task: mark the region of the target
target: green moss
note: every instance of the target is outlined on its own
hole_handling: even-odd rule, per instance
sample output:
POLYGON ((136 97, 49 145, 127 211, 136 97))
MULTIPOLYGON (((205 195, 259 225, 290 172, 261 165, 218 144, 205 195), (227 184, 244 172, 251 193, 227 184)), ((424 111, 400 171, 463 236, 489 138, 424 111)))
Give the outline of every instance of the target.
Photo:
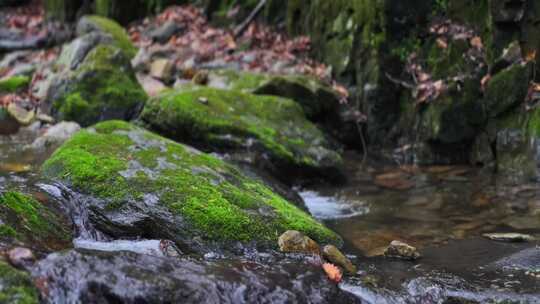
POLYGON ((179 91, 170 91, 149 102, 141 115, 141 119, 157 130, 175 139, 204 143, 218 148, 222 146, 242 149, 248 139, 254 139, 258 142, 274 161, 296 166, 304 166, 311 167, 319 163, 320 151, 324 152, 331 164, 337 166, 341 165, 341 159, 339 155, 327 148, 327 144, 321 131, 307 121, 301 108, 292 100, 270 96, 259 96, 232 91, 201 87, 193 87, 179 91))
POLYGON ((529 80, 530 65, 520 66, 522 65, 515 65, 495 75, 490 81, 486 90, 485 97, 486 106, 489 111, 491 117, 495 117, 512 110, 516 106, 524 102, 527 95, 529 80))
POLYGON ((105 209, 109 211, 127 207, 134 202, 142 200, 145 194, 153 194, 160 198, 158 203, 188 220, 192 228, 183 230, 179 233, 198 235, 208 240, 221 241, 258 241, 264 244, 274 244, 278 236, 286 230, 293 229, 301 230, 315 239, 324 242, 340 243, 339 237, 306 214, 279 196, 273 193, 264 186, 245 177, 235 168, 218 159, 204 153, 194 152, 191 148, 165 139, 124 122, 112 121, 98 124, 91 130, 81 131, 54 153, 52 157, 43 164, 43 174, 47 177, 66 182, 78 190, 106 200, 105 209), (129 163, 137 162, 137 174, 120 174, 131 171, 129 163), (139 138, 136 143, 133 138, 139 138))
POLYGON ((28 86, 30 79, 28 76, 14 76, 12 77, 0 79, 0 93, 13 93, 23 88, 28 86))
MULTIPOLYGON (((94 24, 103 32, 109 34, 113 37, 117 44, 127 55, 130 59, 134 57, 138 51, 131 41, 127 33, 124 28, 123 28, 113 20, 104 17, 93 15, 89 16, 84 16, 88 21, 94 24)), ((97 5, 99 6, 99 3, 104 1, 98 1, 97 5)))
POLYGON ((101 45, 91 51, 78 69, 71 76, 71 84, 64 95, 54 101, 53 106, 55 116, 60 120, 76 121, 82 125, 87 126, 105 118, 130 119, 147 98, 146 94, 135 78, 131 70, 126 71, 121 69, 129 68, 129 60, 121 55, 118 49, 113 46, 101 45))
POLYGON ((31 246, 35 245, 41 247, 52 249, 66 248, 71 239, 71 233, 62 219, 37 201, 31 197, 17 192, 6 192, 0 196, 0 218, 3 222, 0 235, 3 238, 16 239, 31 246))
POLYGON ((10 266, 5 261, 0 261, 0 303, 27 304, 38 304, 38 292, 34 285, 30 276, 28 273, 18 270, 10 266))

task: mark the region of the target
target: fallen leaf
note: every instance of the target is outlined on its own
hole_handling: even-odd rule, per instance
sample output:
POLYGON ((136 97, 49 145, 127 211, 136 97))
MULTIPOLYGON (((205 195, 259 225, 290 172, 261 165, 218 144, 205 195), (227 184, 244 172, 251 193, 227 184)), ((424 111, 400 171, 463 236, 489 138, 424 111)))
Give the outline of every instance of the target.
POLYGON ((340 269, 336 266, 334 264, 328 263, 324 263, 322 266, 325 272, 330 280, 336 283, 340 283, 342 279, 342 273, 340 269))

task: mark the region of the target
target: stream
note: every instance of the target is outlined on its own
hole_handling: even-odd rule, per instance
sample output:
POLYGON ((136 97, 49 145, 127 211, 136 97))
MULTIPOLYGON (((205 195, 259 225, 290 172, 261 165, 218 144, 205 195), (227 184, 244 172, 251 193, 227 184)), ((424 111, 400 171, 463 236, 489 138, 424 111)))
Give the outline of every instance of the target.
POLYGON ((401 166, 371 159, 364 165, 359 154, 349 153, 345 155, 349 181, 344 187, 320 185, 298 190, 312 215, 340 234, 345 240, 344 251, 360 269, 358 276, 344 279, 339 288, 355 296, 348 297, 334 290, 318 275, 319 269, 297 257, 284 257, 276 253, 251 252, 240 258, 220 257, 218 253, 207 255, 202 261, 181 256, 181 251, 165 240, 112 240, 92 229, 80 208, 73 207, 81 203, 59 186, 46 184, 36 178, 39 166, 52 152, 24 149, 38 134, 38 129, 29 128, 12 137, 0 137, 0 190, 18 189, 31 193, 42 201, 52 198, 69 202, 73 208, 69 210, 78 232, 78 237, 74 242, 75 251, 51 254, 31 270, 34 277, 52 276, 58 279, 49 288, 51 303, 73 303, 82 293, 96 297, 88 302, 103 300, 115 303, 119 294, 131 297, 136 304, 139 296, 146 301, 199 301, 203 299, 214 303, 267 302, 322 302, 323 295, 336 293, 336 303, 356 302, 375 303, 453 303, 496 302, 540 303, 540 249, 538 242, 498 242, 482 237, 486 233, 522 233, 540 238, 540 189, 537 181, 516 185, 511 177, 494 174, 488 170, 461 166, 439 166, 427 167, 401 166), (400 240, 418 248, 423 258, 413 262, 385 258, 380 255, 392 240, 400 240), (94 289, 82 291, 78 282, 92 279, 94 289), (186 290, 173 298, 163 297, 169 289, 186 290), (137 295, 127 295, 126 286, 136 287, 137 295), (111 279, 108 274, 111 267, 118 268, 111 279), (174 265, 183 265, 182 270, 174 265))

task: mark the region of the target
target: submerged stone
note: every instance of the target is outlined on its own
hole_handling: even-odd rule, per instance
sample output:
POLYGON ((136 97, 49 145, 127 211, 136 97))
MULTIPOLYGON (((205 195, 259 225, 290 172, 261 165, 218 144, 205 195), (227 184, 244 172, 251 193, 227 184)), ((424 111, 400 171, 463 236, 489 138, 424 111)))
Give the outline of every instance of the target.
POLYGON ((10 245, 16 243, 21 243, 27 246, 41 250, 49 251, 62 249, 70 247, 72 236, 67 220, 33 198, 27 195, 17 192, 6 192, 0 195, 0 240, 5 244, 10 245))
POLYGON ((87 196, 83 203, 88 204, 90 219, 99 230, 115 237, 142 237, 150 239, 172 239, 182 251, 204 252, 211 247, 220 247, 231 242, 253 243, 263 246, 273 246, 278 236, 286 230, 296 229, 319 241, 341 244, 341 240, 337 235, 299 209, 258 182, 246 177, 234 167, 212 156, 200 152, 190 147, 171 141, 127 123, 119 121, 109 121, 80 132, 58 149, 43 166, 41 175, 54 181, 66 184, 72 189, 87 196))
POLYGON ((295 176, 312 177, 341 178, 342 158, 332 148, 321 131, 306 119, 301 108, 293 100, 270 96, 258 96, 234 90, 225 90, 193 86, 166 92, 148 102, 141 116, 141 120, 154 130, 170 138, 191 143, 198 147, 211 151, 234 152, 247 155, 248 162, 267 169, 280 177, 286 176, 289 183, 295 176))
POLYGON ((421 257, 420 253, 418 252, 416 248, 400 241, 395 240, 391 242, 391 243, 385 251, 384 254, 386 257, 397 258, 407 260, 415 260, 421 257))

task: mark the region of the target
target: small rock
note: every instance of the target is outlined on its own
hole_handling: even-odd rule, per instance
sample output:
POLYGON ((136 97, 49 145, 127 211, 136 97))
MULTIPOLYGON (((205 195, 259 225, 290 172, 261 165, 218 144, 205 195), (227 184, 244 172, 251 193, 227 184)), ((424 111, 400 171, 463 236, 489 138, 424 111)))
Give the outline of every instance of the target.
POLYGON ((13 118, 19 123, 24 126, 27 126, 31 124, 35 117, 35 112, 33 111, 29 111, 20 106, 15 103, 10 103, 7 108, 7 110, 11 117, 13 118))
POLYGON ((7 256, 9 260, 10 263, 14 266, 18 268, 24 268, 29 265, 33 263, 36 259, 33 253, 30 249, 26 248, 19 247, 15 247, 7 252, 7 256))
POLYGON ((326 245, 323 249, 323 255, 326 259, 334 264, 335 264, 342 267, 348 272, 351 274, 356 274, 357 270, 356 266, 352 264, 352 263, 338 248, 332 245, 326 245))
POLYGON ((3 107, 0 107, 0 135, 11 135, 17 133, 20 128, 20 124, 8 114, 7 109, 3 107))
POLYGON ((149 33, 149 37, 153 39, 155 41, 161 43, 165 43, 174 35, 185 30, 185 27, 175 22, 171 21, 167 21, 162 25, 149 33))
POLYGON ((207 70, 201 70, 194 75, 192 79, 193 84, 200 85, 207 85, 209 80, 209 74, 207 70))
POLYGON ((166 82, 170 80, 172 76, 173 72, 174 65, 171 60, 165 59, 158 59, 154 61, 153 61, 150 68, 150 75, 155 78, 162 80, 166 82))
POLYGON ((60 145, 66 141, 77 132, 82 128, 77 123, 73 122, 61 122, 51 127, 41 136, 36 139, 30 146, 33 149, 44 149, 60 145))
POLYGON ((421 257, 416 248, 400 241, 394 240, 387 248, 383 254, 387 257, 398 258, 408 260, 415 260, 421 257))
POLYGON ((313 240, 299 231, 289 230, 284 233, 279 237, 278 242, 279 247, 282 252, 300 253, 313 254, 319 254, 320 250, 319 245, 313 240))
POLYGON ((483 234, 483 236, 491 240, 497 241, 510 242, 523 242, 534 241, 535 239, 533 236, 525 234, 515 233, 485 233, 487 234, 483 234))
POLYGON ((54 118, 46 114, 42 113, 38 113, 36 116, 36 118, 37 120, 42 122, 51 124, 54 123, 54 118))

